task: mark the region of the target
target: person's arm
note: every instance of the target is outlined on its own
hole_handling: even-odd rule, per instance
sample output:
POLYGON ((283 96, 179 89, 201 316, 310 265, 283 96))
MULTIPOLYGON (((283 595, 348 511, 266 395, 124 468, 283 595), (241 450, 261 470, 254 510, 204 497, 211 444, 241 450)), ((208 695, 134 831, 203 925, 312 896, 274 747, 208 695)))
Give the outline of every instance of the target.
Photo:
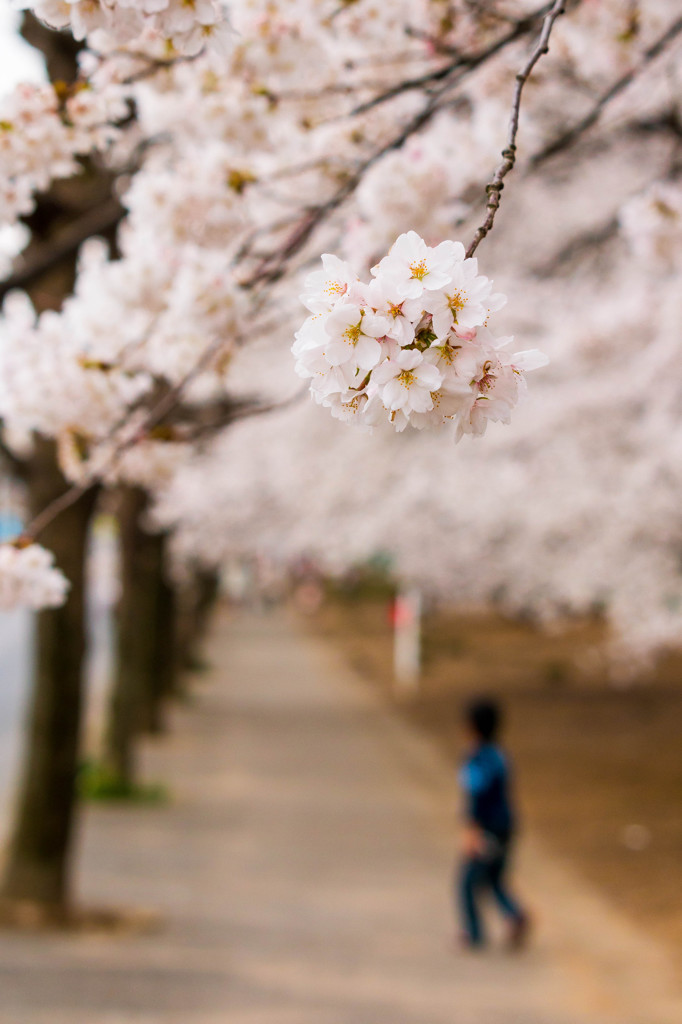
POLYGON ((483 832, 479 825, 474 822, 465 822, 461 834, 461 849, 464 856, 470 859, 475 858, 483 854, 485 850, 485 837, 483 832))
POLYGON ((464 819, 461 834, 461 846, 463 855, 468 858, 473 858, 482 854, 485 849, 485 838, 483 830, 477 820, 476 807, 478 797, 486 788, 489 783, 482 765, 470 761, 462 767, 460 774, 460 781, 464 795, 464 819))

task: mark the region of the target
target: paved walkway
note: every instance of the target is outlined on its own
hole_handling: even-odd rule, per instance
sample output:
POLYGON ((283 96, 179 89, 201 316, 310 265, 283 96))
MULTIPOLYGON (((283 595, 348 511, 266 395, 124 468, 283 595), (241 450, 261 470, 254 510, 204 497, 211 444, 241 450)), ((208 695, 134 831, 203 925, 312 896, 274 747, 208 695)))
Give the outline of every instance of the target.
POLYGON ((197 683, 194 703, 176 714, 172 734, 148 749, 148 775, 168 780, 175 799, 167 808, 93 808, 86 817, 79 874, 85 902, 157 908, 164 922, 157 934, 37 936, 0 934, 0 1024, 668 1024, 682 1019, 670 993, 661 955, 532 848, 525 848, 522 879, 538 900, 541 927, 536 948, 525 955, 456 955, 452 949, 448 886, 453 844, 451 771, 429 744, 397 719, 340 660, 284 614, 219 616, 208 653, 215 668, 197 683))

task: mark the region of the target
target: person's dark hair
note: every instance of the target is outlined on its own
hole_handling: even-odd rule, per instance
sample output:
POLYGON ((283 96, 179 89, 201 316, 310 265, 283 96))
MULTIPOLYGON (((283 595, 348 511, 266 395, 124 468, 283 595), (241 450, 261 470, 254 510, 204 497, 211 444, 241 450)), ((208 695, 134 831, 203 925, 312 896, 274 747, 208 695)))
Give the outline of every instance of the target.
POLYGON ((484 741, 491 741, 496 738, 500 728, 501 718, 501 711, 499 705, 495 700, 485 697, 479 697, 469 702, 465 711, 465 720, 477 736, 484 741))

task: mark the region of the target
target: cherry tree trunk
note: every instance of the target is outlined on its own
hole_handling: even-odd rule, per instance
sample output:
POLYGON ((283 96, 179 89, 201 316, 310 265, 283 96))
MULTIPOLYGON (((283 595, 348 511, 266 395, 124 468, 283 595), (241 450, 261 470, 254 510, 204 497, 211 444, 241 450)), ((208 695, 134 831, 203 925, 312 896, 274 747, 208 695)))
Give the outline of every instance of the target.
POLYGON ((158 536, 160 554, 159 597, 155 636, 157 655, 156 687, 151 694, 151 699, 148 709, 143 714, 142 727, 150 732, 162 731, 164 725, 162 714, 165 701, 177 693, 178 647, 177 624, 177 594, 175 585, 168 581, 167 566, 167 556, 168 538, 166 533, 158 536))
POLYGON ((199 646, 206 632, 212 611, 217 601, 219 593, 219 576, 218 571, 200 568, 194 571, 189 582, 183 587, 177 601, 176 673, 195 667, 200 660, 199 653, 199 646))
POLYGON ((164 698, 172 687, 169 678, 173 671, 174 653, 173 629, 174 621, 174 594, 165 576, 166 536, 143 531, 141 522, 147 508, 147 497, 141 489, 123 488, 120 495, 119 516, 121 548, 121 593, 117 613, 116 662, 109 711, 105 759, 111 771, 124 786, 133 785, 136 780, 136 745, 140 733, 161 731, 164 698))
MULTIPOLYGON (((56 555, 56 562, 71 582, 68 600, 62 608, 46 610, 37 615, 32 687, 27 736, 14 826, 0 892, 6 899, 31 901, 65 910, 69 902, 70 866, 76 816, 76 780, 79 754, 87 632, 85 618, 85 560, 89 529, 97 497, 94 488, 61 515, 41 534, 40 541, 56 555)), ((34 252, 47 242, 63 242, 74 218, 111 201, 113 176, 85 162, 84 173, 71 180, 56 181, 37 201, 36 209, 24 219, 32 234, 24 255, 29 268, 34 252)), ((83 44, 62 32, 51 30, 27 11, 23 16, 22 31, 26 40, 44 55, 50 81, 73 82, 78 74, 77 55, 83 44)), ((26 274, 22 286, 26 288, 37 311, 60 308, 74 281, 76 248, 67 246, 59 258, 26 274)), ((37 513, 68 487, 58 468, 54 443, 37 438, 34 453, 22 464, 21 475, 26 482, 31 510, 37 513)), ((113 240, 117 216, 108 225, 100 217, 96 233, 113 240)))
MULTIPOLYGON (((14 900, 27 900, 58 908, 66 908, 69 901, 69 886, 76 808, 76 791, 84 686, 84 658, 86 643, 85 598, 85 561, 89 529, 97 495, 93 489, 84 495, 43 532, 40 540, 55 553, 57 563, 71 582, 68 601, 60 608, 41 611, 37 617, 32 693, 16 820, 2 887, 2 896, 14 900)), ((34 454, 25 468, 32 511, 39 511, 67 488, 57 465, 53 443, 38 440, 34 454)))

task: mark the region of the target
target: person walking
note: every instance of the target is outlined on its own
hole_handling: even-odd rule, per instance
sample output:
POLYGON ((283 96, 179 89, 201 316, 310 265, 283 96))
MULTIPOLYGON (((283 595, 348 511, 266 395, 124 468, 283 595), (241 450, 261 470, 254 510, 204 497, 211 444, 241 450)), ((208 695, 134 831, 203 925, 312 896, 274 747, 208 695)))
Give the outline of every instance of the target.
POLYGON ((515 831, 515 815, 511 797, 509 762, 507 756, 497 744, 501 721, 500 707, 494 700, 479 697, 466 706, 464 720, 468 743, 468 751, 460 770, 459 779, 464 799, 464 819, 462 831, 462 850, 458 873, 458 904, 462 927, 462 945, 474 949, 485 945, 485 936, 480 911, 480 900, 487 894, 491 895, 508 923, 508 939, 511 947, 518 948, 526 942, 529 926, 529 916, 508 889, 507 877, 510 851, 515 831))

